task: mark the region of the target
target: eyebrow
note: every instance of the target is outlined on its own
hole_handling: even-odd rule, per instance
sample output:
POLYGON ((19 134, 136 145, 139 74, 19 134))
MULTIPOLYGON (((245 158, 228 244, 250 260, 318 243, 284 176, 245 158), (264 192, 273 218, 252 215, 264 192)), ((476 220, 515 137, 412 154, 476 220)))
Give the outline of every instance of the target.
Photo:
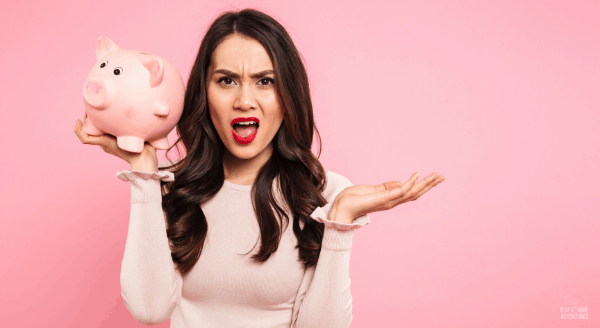
MULTIPOLYGON (((226 69, 218 69, 213 72, 215 73, 219 73, 236 78, 240 78, 238 74, 233 72, 226 69)), ((259 78, 265 76, 269 74, 274 74, 274 70, 263 70, 265 71, 258 72, 251 75, 249 76, 252 78, 259 78)))

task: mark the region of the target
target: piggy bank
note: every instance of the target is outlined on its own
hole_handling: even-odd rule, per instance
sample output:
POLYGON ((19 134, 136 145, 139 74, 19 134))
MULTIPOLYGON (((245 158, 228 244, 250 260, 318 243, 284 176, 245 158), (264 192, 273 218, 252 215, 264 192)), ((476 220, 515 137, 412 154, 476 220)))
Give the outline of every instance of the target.
POLYGON ((97 62, 89 73, 83 89, 84 104, 87 116, 83 123, 82 131, 89 135, 97 135, 110 134, 116 137, 119 148, 132 152, 141 153, 143 150, 146 141, 157 149, 168 149, 169 145, 167 137, 182 115, 185 93, 185 86, 182 78, 175 66, 159 56, 138 51, 121 49, 107 37, 98 37, 96 51, 97 62))

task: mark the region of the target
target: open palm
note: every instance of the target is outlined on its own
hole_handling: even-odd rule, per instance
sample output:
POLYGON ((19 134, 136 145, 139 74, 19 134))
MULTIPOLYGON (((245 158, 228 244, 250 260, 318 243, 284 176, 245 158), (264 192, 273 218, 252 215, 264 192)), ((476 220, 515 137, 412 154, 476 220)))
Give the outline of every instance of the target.
POLYGON ((348 187, 339 194, 334 201, 330 214, 330 220, 345 223, 351 223, 355 218, 369 213, 388 210, 403 203, 416 200, 426 192, 446 179, 443 176, 433 173, 421 181, 416 182, 419 175, 416 172, 407 182, 403 184, 399 181, 391 181, 383 183, 379 185, 360 185, 348 187))

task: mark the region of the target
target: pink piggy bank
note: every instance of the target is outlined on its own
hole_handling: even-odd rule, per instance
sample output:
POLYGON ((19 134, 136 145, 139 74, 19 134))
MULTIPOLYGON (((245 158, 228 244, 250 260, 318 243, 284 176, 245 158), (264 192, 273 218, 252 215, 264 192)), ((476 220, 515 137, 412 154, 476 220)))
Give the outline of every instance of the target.
POLYGON ((83 123, 82 131, 89 135, 102 135, 107 133, 116 137, 119 148, 138 153, 142 152, 146 141, 157 149, 168 149, 169 145, 167 137, 182 115, 185 93, 185 86, 182 78, 175 66, 158 56, 138 51, 121 49, 107 37, 99 37, 97 41, 96 54, 97 62, 90 72, 84 85, 83 92, 84 103, 87 116, 83 123))

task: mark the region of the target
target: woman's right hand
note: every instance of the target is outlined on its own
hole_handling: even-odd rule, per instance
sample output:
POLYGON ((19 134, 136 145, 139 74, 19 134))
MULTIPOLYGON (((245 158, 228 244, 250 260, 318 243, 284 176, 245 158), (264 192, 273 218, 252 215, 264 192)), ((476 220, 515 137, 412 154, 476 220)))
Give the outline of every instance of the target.
MULTIPOLYGON (((121 158, 131 164, 133 170, 145 172, 158 172, 158 162, 155 148, 148 143, 144 143, 144 148, 141 153, 129 152, 118 147, 117 140, 114 136, 107 134, 96 136, 88 135, 81 130, 83 124, 78 118, 74 130, 74 131, 82 143, 100 146, 105 152, 121 158)), ((85 112, 84 119, 88 116, 85 112)))

